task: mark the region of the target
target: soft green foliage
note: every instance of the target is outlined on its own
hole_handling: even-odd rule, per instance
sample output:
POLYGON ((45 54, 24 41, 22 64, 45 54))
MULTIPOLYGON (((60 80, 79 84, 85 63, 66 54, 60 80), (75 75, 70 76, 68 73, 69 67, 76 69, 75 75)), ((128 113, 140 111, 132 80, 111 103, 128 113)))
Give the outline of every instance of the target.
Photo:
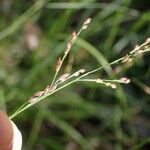
POLYGON ((0 108, 6 110, 11 115, 23 104, 27 105, 28 99, 36 92, 42 90, 52 82, 55 72, 57 58, 63 55, 65 47, 72 31, 78 31, 86 19, 91 17, 92 21, 89 26, 79 37, 65 60, 61 70, 58 74, 60 75, 66 72, 74 72, 82 68, 88 71, 104 66, 105 67, 96 73, 88 76, 88 79, 95 79, 99 78, 117 81, 122 77, 127 77, 131 79, 131 83, 127 85, 123 85, 117 84, 116 90, 91 82, 79 82, 66 87, 27 109, 13 118, 23 134, 24 143, 23 147, 28 150, 32 149, 73 150, 124 150, 128 149, 135 150, 146 150, 150 141, 149 136, 149 123, 148 116, 150 112, 149 108, 150 90, 150 70, 149 53, 138 56, 130 63, 121 63, 125 56, 131 52, 137 44, 141 45, 150 35, 150 12, 147 8, 148 0, 143 0, 142 3, 137 0, 126 0, 100 1, 92 0, 80 1, 74 0, 66 3, 53 0, 24 1, 15 0, 11 2, 4 0, 0 2, 0 82, 0 108), (108 65, 108 62, 112 62, 118 59, 120 60, 112 66, 108 65))

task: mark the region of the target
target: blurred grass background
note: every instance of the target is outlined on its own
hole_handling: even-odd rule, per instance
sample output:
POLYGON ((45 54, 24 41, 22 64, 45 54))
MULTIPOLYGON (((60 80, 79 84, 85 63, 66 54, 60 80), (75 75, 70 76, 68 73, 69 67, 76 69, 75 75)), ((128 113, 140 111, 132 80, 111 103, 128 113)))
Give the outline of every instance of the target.
MULTIPOLYGON (((0 3, 0 108, 7 111, 9 115, 14 111, 32 95, 37 91, 42 90, 51 81, 55 71, 56 60, 62 53, 69 37, 70 33, 74 30, 78 30, 86 18, 91 17, 92 21, 88 28, 80 37, 73 48, 70 55, 65 62, 67 67, 64 66, 64 71, 70 71, 74 72, 80 68, 84 68, 90 70, 120 57, 133 49, 136 44, 144 42, 150 35, 150 0, 108 0, 72 0, 63 2, 54 0, 39 0, 35 1, 31 0, 1 0, 0 3)), ((102 87, 96 84, 79 84, 73 85, 59 92, 36 105, 19 115, 14 120, 22 132, 23 136, 23 149, 28 150, 34 149, 39 150, 137 150, 146 150, 150 149, 150 123, 149 119, 150 111, 150 66, 150 61, 149 54, 137 58, 130 64, 108 67, 94 76, 95 77, 109 78, 127 76, 132 80, 131 84, 123 86, 121 85, 115 90, 102 87)))

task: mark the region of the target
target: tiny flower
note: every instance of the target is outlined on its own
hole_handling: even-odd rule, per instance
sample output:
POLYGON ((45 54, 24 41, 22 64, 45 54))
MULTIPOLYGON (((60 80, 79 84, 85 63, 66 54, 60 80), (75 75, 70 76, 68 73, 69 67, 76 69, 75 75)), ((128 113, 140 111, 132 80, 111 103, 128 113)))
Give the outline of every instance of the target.
POLYGON ((103 83, 103 81, 101 79, 97 78, 96 81, 96 83, 103 83))
POLYGON ((67 46, 65 50, 65 55, 67 55, 70 50, 72 45, 71 44, 69 41, 67 44, 67 46))
POLYGON ((87 70, 83 69, 81 69, 79 70, 73 74, 73 76, 77 76, 76 77, 80 75, 80 73, 83 73, 87 70))
POLYGON ((32 97, 29 98, 28 102, 32 104, 36 103, 37 99, 39 98, 37 97, 32 96, 32 97))
POLYGON ((70 49, 71 47, 71 43, 69 41, 67 44, 67 49, 71 50, 70 49))
POLYGON ((134 49, 134 51, 140 50, 139 49, 139 45, 136 45, 134 49))
POLYGON ((79 76, 80 72, 78 71, 74 73, 75 78, 76 77, 79 76))
POLYGON ((133 54, 137 52, 140 48, 139 44, 138 46, 137 44, 134 49, 132 49, 134 50, 129 53, 132 54, 133 54))
POLYGON ((83 73, 87 70, 83 69, 80 69, 79 72, 81 73, 83 73))
POLYGON ((75 41, 77 37, 77 34, 74 30, 72 33, 72 37, 71 42, 74 42, 75 41))
POLYGON ((146 45, 143 46, 143 49, 146 49, 150 47, 150 44, 149 46, 146 42, 146 45))
POLYGON ((106 82, 105 86, 106 85, 107 86, 111 86, 111 83, 110 82, 106 82))
POLYGON ((132 57, 131 59, 130 57, 127 61, 127 63, 129 63, 133 61, 132 57))
POLYGON ((116 85, 114 84, 109 85, 112 87, 110 88, 116 89, 116 85))
POLYGON ((57 84, 50 87, 50 92, 54 92, 56 90, 57 86, 57 84))
POLYGON ((88 25, 84 25, 82 28, 83 30, 87 29, 88 25))
POLYGON ((60 57, 57 62, 56 68, 56 72, 58 72, 62 64, 62 61, 60 57))
POLYGON ((91 18, 88 18, 83 24, 82 28, 83 30, 87 29, 88 25, 91 21, 91 18))
POLYGON ((75 31, 72 32, 72 37, 76 37, 77 35, 75 31))
POLYGON ((123 63, 127 62, 130 58, 129 55, 127 55, 123 58, 122 63, 123 63))
POLYGON ((35 93, 34 96, 35 97, 39 97, 43 95, 44 93, 44 91, 39 91, 35 93))
POLYGON ((137 54, 142 54, 143 52, 143 50, 139 50, 138 49, 137 54))
POLYGON ((82 24, 85 25, 86 25, 90 23, 91 22, 91 18, 89 18, 82 24))
POLYGON ((126 84, 130 83, 130 79, 126 78, 127 77, 122 77, 120 80, 121 82, 126 84))
POLYGON ((62 82, 64 82, 70 74, 68 73, 66 73, 61 76, 60 77, 58 80, 62 82))
POLYGON ((50 86, 49 85, 45 88, 44 93, 45 94, 49 93, 50 89, 50 86))
POLYGON ((150 37, 146 39, 146 43, 150 43, 150 37))
POLYGON ((145 85, 144 90, 145 92, 150 95, 150 87, 146 86, 145 85))

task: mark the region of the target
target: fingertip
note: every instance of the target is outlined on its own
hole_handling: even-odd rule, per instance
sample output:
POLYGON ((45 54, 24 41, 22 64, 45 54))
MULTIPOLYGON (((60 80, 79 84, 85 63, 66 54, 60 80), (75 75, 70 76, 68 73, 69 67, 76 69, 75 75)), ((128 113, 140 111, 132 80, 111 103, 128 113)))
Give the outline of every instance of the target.
POLYGON ((7 115, 7 114, 0 110, 0 150, 11 150, 13 142, 13 130, 11 122, 8 116, 7 115))

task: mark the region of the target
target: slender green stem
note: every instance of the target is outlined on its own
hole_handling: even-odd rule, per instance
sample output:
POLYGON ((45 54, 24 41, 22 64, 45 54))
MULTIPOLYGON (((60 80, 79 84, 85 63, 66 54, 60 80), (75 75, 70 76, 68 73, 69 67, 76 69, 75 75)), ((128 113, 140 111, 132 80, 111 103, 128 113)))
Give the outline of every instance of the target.
MULTIPOLYGON (((77 81, 84 82, 96 82, 97 79, 80 79, 77 81)), ((123 83, 119 80, 111 80, 103 79, 99 79, 102 80, 104 82, 110 82, 119 83, 123 83)))
POLYGON ((26 106, 25 104, 27 103, 25 103, 18 109, 16 109, 18 110, 9 117, 11 120, 13 118, 25 110, 32 106, 29 102, 26 106))
POLYGON ((102 81, 107 82, 111 82, 118 83, 122 83, 122 81, 118 80, 112 80, 102 79, 102 81))

